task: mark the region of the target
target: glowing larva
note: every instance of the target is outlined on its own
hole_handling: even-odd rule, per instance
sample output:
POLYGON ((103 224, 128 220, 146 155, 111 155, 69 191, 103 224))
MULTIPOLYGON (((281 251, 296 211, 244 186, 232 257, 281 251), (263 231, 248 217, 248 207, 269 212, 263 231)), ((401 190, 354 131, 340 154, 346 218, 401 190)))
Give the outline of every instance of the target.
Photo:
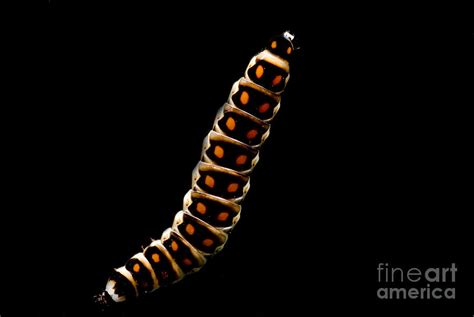
POLYGON ((172 227, 165 230, 159 240, 154 241, 141 252, 133 256, 121 267, 115 270, 109 278, 104 291, 94 299, 100 304, 108 304, 126 301, 178 281, 188 274, 199 271, 210 256, 220 251, 226 243, 228 235, 239 219, 241 208, 240 204, 248 192, 250 176, 259 159, 259 149, 269 135, 271 121, 279 110, 281 97, 289 78, 289 61, 294 51, 293 36, 288 31, 271 40, 265 49, 251 59, 244 76, 234 83, 227 101, 218 111, 212 130, 204 139, 201 159, 192 173, 192 188, 184 197, 183 210, 176 214, 172 227))

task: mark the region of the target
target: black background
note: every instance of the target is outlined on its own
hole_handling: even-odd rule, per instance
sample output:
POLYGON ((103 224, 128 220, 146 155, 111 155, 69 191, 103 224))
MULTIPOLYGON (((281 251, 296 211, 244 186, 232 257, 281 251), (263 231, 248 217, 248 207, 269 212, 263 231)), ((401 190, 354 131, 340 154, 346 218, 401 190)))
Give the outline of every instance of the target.
POLYGON ((292 315, 354 314, 448 316, 472 315, 472 248, 468 242, 468 209, 465 204, 463 147, 451 126, 458 119, 448 114, 456 105, 465 104, 461 92, 465 88, 463 64, 447 32, 427 26, 417 15, 409 17, 382 8, 376 16, 363 8, 316 6, 315 10, 295 3, 286 6, 261 4, 172 4, 90 3, 53 1, 35 14, 3 23, 5 77, 2 122, 2 171, 1 274, 0 316, 78 316, 92 316, 98 313, 91 304, 91 296, 101 291, 112 268, 121 265, 170 225, 191 182, 191 172, 199 158, 202 140, 211 127, 216 112, 228 96, 232 83, 241 76, 249 60, 275 35, 288 29, 295 33, 300 48, 281 107, 252 179, 251 190, 243 205, 242 217, 224 250, 199 273, 133 304, 123 306, 102 315, 121 316, 270 316, 287 311, 292 315), (401 266, 459 266, 456 301, 381 301, 376 299, 376 268, 379 261, 401 266))

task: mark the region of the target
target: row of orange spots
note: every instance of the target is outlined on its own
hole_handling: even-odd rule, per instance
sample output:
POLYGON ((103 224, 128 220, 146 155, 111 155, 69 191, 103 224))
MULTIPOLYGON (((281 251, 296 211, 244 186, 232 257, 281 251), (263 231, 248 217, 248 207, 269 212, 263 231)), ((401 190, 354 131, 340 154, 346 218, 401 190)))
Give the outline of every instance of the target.
POLYGON ((226 212, 223 212, 219 213, 219 214, 217 218, 220 221, 226 221, 228 219, 229 215, 230 214, 226 212))
POLYGON ((264 113, 268 111, 270 107, 270 104, 267 102, 265 103, 261 105, 260 105, 258 109, 259 113, 264 113))
POLYGON ((256 129, 252 129, 248 131, 246 135, 246 137, 250 140, 254 139, 257 136, 258 132, 256 129))
POLYGON ((242 105, 244 105, 248 104, 250 96, 249 96, 248 92, 244 91, 241 94, 240 99, 240 103, 241 101, 242 105))
MULTIPOLYGON (((241 104, 243 105, 247 105, 249 101, 250 97, 248 93, 249 92, 244 91, 241 93, 240 100, 241 104)), ((267 102, 259 106, 258 110, 260 113, 264 113, 268 111, 270 107, 270 104, 267 102)), ((283 76, 279 75, 277 76, 276 76, 272 82, 272 84, 273 86, 278 85, 281 81, 283 76)))
POLYGON ((263 75, 264 73, 264 69, 262 65, 258 65, 256 69, 256 76, 259 80, 263 75))
POLYGON ((178 251, 179 247, 179 245, 175 242, 177 241, 172 241, 171 246, 171 247, 174 252, 178 251))
POLYGON ((152 259, 154 263, 159 263, 160 261, 160 255, 156 253, 152 254, 152 259))
POLYGON ((204 246, 209 247, 213 245, 214 243, 215 242, 211 239, 204 239, 202 243, 203 243, 204 246))
POLYGON ((281 75, 277 75, 277 77, 276 75, 272 82, 272 86, 276 86, 277 85, 282 81, 283 77, 281 75))
MULTIPOLYGON (((213 188, 215 187, 215 181, 213 177, 206 174, 204 182, 208 187, 213 188)), ((227 190, 229 193, 233 193, 237 191, 239 188, 239 184, 237 183, 232 183, 228 185, 227 190)), ((205 213, 205 209, 203 212, 205 213)))
POLYGON ((236 124, 235 120, 231 117, 229 117, 226 122, 226 127, 231 131, 235 130, 236 124))
MULTIPOLYGON (((198 202, 196 205, 196 209, 201 215, 205 215, 207 208, 202 202, 198 202)), ((229 215, 230 214, 226 212, 222 212, 217 216, 217 220, 221 221, 225 221, 228 219, 229 215)))
POLYGON ((137 263, 136 262, 133 266, 132 270, 136 273, 138 273, 140 270, 140 265, 137 263))
POLYGON ((221 146, 217 145, 218 146, 215 146, 214 152, 215 156, 219 158, 223 158, 224 156, 224 150, 221 146))
POLYGON ((184 259, 183 260, 183 264, 187 265, 188 266, 192 265, 192 261, 190 259, 186 258, 184 259))
POLYGON ((245 155, 239 155, 236 160, 236 164, 238 165, 242 165, 246 163, 247 159, 247 156, 245 155))
POLYGON ((185 228, 185 230, 189 235, 193 235, 195 233, 195 229, 193 225, 189 224, 187 224, 185 228))
MULTIPOLYGON (((271 48, 275 49, 277 46, 277 42, 275 41, 274 40, 271 44, 271 48)), ((292 51, 292 48, 290 47, 288 47, 286 52, 287 52, 288 55, 290 55, 292 51)))
MULTIPOLYGON (((215 156, 219 158, 223 158, 224 156, 224 150, 221 146, 217 145, 216 144, 214 151, 215 156)), ((239 155, 236 160, 236 164, 238 165, 242 165, 246 163, 247 159, 247 156, 245 155, 239 155)))
MULTIPOLYGON (((256 76, 259 80, 263 75, 264 73, 264 69, 262 65, 258 65, 256 69, 256 76)), ((280 84, 283 78, 281 75, 276 75, 272 81, 272 86, 276 86, 276 85, 280 84)), ((247 101, 248 103, 248 100, 247 101)))
MULTIPOLYGON (((193 225, 189 224, 187 224, 185 229, 186 231, 189 235, 193 235, 195 233, 195 229, 193 225)), ((202 243, 203 243, 204 246, 209 247, 213 245, 214 243, 215 242, 211 239, 204 239, 202 243)))
POLYGON ((239 188, 239 184, 237 183, 232 183, 230 184, 229 184, 227 188, 227 192, 231 193, 235 193, 239 188))
MULTIPOLYGON (((176 241, 172 241, 171 245, 171 249, 175 252, 178 251, 179 247, 179 246, 176 241)), ((182 260, 183 264, 184 264, 188 266, 192 265, 192 261, 190 259, 186 258, 185 258, 182 260)))
POLYGON ((205 215, 206 214, 207 208, 203 203, 199 202, 198 202, 196 206, 196 210, 202 215, 205 215))
MULTIPOLYGON (((235 120, 231 117, 229 117, 226 122, 226 127, 231 131, 233 131, 235 129, 236 125, 235 120)), ((258 134, 258 132, 256 129, 252 129, 247 132, 246 137, 250 140, 254 139, 258 134)), ((262 105, 264 112, 267 111, 270 106, 270 105, 269 105, 266 104, 262 105)))
POLYGON ((214 188, 215 184, 215 182, 214 178, 208 175, 206 175, 205 180, 206 181, 204 181, 207 186, 211 188, 214 188))

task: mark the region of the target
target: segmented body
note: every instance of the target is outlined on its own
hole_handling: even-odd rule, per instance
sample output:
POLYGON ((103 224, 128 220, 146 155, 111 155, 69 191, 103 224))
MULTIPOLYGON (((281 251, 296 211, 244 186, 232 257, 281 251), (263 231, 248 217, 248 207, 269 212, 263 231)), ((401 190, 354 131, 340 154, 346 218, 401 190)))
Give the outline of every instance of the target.
POLYGON ((178 281, 188 274, 199 271, 204 265, 209 257, 222 250, 232 229, 240 219, 241 203, 249 190, 251 173, 259 159, 259 150, 269 135, 271 122, 279 110, 281 96, 289 79, 289 62, 294 50, 292 42, 294 36, 286 32, 271 40, 265 49, 251 59, 243 77, 234 83, 227 101, 218 111, 211 131, 204 139, 201 159, 192 173, 192 189, 184 196, 183 209, 177 213, 171 228, 166 229, 159 240, 154 241, 141 252, 134 255, 121 267, 115 270, 108 280, 104 292, 95 299, 102 304, 125 301, 178 281))

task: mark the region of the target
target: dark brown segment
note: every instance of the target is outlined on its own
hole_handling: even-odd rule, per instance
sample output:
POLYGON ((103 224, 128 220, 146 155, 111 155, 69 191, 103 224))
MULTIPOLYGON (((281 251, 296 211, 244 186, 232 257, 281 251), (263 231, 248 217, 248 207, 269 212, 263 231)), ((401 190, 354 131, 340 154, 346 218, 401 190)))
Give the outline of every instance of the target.
POLYGON ((158 247, 154 246, 148 246, 144 252, 144 255, 151 265, 153 269, 158 280, 160 286, 163 286, 171 284, 176 281, 179 277, 177 272, 173 268, 170 260, 158 247))
POLYGON ((274 109, 278 103, 275 99, 259 91, 248 86, 239 85, 239 90, 231 96, 232 100, 237 107, 262 120, 266 120, 270 119, 273 115, 274 109), (242 102, 242 94, 246 94, 249 96, 247 104, 244 105, 242 102))
POLYGON ((261 143, 263 134, 268 130, 268 125, 262 125, 246 117, 240 115, 234 112, 226 112, 223 116, 219 121, 218 124, 220 128, 224 133, 230 137, 249 145, 257 145, 261 143), (252 138, 248 138, 247 134, 251 131, 256 130, 256 136, 252 138), (230 122, 234 122, 235 126, 233 130, 228 128, 229 124, 226 124, 228 121, 230 117, 230 122))
POLYGON ((198 186, 206 192, 213 195, 226 199, 230 199, 240 197, 243 195, 243 187, 247 184, 248 180, 243 179, 234 175, 219 171, 212 170, 210 171, 200 171, 200 176, 197 182, 198 186), (213 181, 212 183, 207 180, 212 179, 213 181), (213 184, 213 186, 209 185, 213 184))
POLYGON ((227 200, 201 192, 191 191, 186 194, 184 204, 184 209, 194 216, 215 228, 231 228, 237 222, 241 208, 237 203, 233 203, 227 200))
POLYGON ((286 37, 283 34, 271 39, 266 48, 268 50, 274 54, 288 61, 290 61, 292 57, 294 52, 294 48, 292 42, 286 37))
POLYGON ((282 91, 285 87, 285 80, 288 75, 286 71, 264 60, 260 60, 248 70, 248 75, 251 80, 255 83, 273 92, 278 92, 282 91), (263 74, 262 71, 262 67, 263 69, 263 74))
POLYGON ((170 238, 162 243, 185 274, 195 269, 200 267, 200 263, 194 256, 188 246, 175 236, 177 233, 171 232, 170 238))
POLYGON ((215 227, 228 227, 232 226, 233 219, 238 215, 238 212, 229 207, 214 200, 207 199, 204 197, 196 198, 198 197, 192 199, 192 204, 188 208, 189 212, 200 219, 211 225, 215 227), (229 216, 225 216, 226 213, 229 216))
POLYGON ((219 140, 219 141, 210 139, 210 147, 206 151, 206 155, 214 162, 218 165, 224 167, 232 169, 238 171, 246 171, 252 167, 252 161, 258 153, 257 151, 251 150, 249 148, 237 145, 232 143, 219 140), (220 149, 224 150, 222 156, 220 150, 220 149))
POLYGON ((131 258, 126 262, 125 267, 131 274, 135 280, 139 294, 142 294, 153 290, 153 279, 150 271, 136 258, 131 258))
POLYGON ((178 229, 181 234, 192 246, 201 251, 207 253, 214 253, 218 247, 222 246, 225 242, 225 239, 223 237, 216 234, 207 228, 198 220, 192 216, 184 213, 183 216, 183 221, 179 226, 178 224, 178 229))
POLYGON ((123 275, 116 271, 114 271, 111 275, 109 279, 115 281, 115 285, 114 289, 115 293, 116 294, 121 297, 124 296, 128 300, 129 300, 136 297, 136 294, 135 289, 131 282, 125 277, 123 275))

